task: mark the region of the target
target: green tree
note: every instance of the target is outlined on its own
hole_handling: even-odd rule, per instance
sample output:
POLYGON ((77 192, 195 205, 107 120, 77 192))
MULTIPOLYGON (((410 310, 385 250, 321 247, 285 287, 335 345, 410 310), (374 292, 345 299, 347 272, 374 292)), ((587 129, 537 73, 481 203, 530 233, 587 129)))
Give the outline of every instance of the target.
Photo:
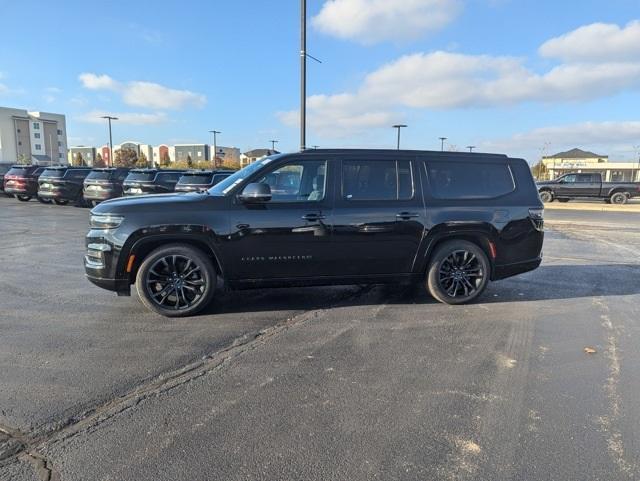
POLYGON ((193 166, 193 162, 191 157, 190 154, 187 157, 187 166, 190 168, 194 167, 193 166))
POLYGON ((171 164, 171 160, 168 152, 166 151, 164 151, 161 157, 160 161, 160 165, 163 167, 167 167, 171 164))
POLYGON ((135 167, 138 159, 138 156, 134 149, 118 149, 115 153, 114 165, 120 167, 135 167))
POLYGON ((85 166, 86 164, 84 159, 81 153, 80 152, 76 152, 72 164, 78 166, 85 166))
POLYGON ((94 167, 98 167, 98 168, 107 166, 106 165, 106 164, 100 153, 97 153, 93 165, 94 167))
POLYGON ((31 162, 31 161, 30 157, 24 154, 20 154, 17 159, 17 163, 23 165, 30 164, 31 162))
POLYGON ((144 152, 141 152, 140 155, 137 160, 137 164, 140 166, 150 167, 149 162, 144 152))

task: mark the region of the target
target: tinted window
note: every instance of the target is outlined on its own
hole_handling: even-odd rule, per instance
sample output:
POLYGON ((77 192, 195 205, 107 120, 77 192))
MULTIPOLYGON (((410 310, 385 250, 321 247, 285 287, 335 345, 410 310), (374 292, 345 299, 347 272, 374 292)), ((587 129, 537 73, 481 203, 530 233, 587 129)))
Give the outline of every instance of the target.
POLYGON ((578 177, 574 174, 570 174, 572 175, 566 175, 562 180, 563 182, 568 183, 575 183, 576 181, 576 177, 578 177))
POLYGON ((83 169, 81 170, 72 169, 74 170, 69 170, 67 171, 67 175, 64 177, 71 179, 84 179, 90 172, 91 171, 83 169))
POLYGON ((215 185, 217 184, 231 175, 232 174, 217 174, 213 176, 213 185, 215 185))
POLYGON ((15 168, 15 167, 10 169, 7 173, 7 175, 23 176, 28 175, 28 168, 15 168))
POLYGON ((326 161, 305 161, 285 164, 273 170, 256 182, 268 184, 271 188, 272 202, 289 202, 312 201, 319 201, 323 199, 325 191, 326 161))
POLYGON ((212 176, 208 174, 199 174, 197 175, 184 175, 180 178, 179 183, 182 184, 192 185, 195 184, 208 184, 211 182, 212 176))
POLYGON ((88 180, 108 180, 112 177, 113 173, 113 171, 93 171, 89 173, 89 175, 85 178, 88 180))
POLYGON ((127 176, 126 180, 129 181, 152 181, 155 177, 155 172, 132 172, 127 176))
POLYGON ((386 161, 357 160, 343 162, 343 197, 348 200, 406 200, 413 198, 413 177, 409 161, 398 161, 392 160, 386 161))
POLYGON ((590 183, 599 182, 599 177, 595 174, 581 174, 576 177, 578 177, 577 181, 583 183, 590 183))
POLYGON ((515 188, 513 177, 508 165, 500 163, 474 162, 446 162, 434 161, 427 163, 428 177, 433 197, 443 199, 470 199, 493 198, 513 192, 515 188))
POLYGON ((158 180, 162 182, 166 182, 170 183, 172 182, 177 183, 177 182, 182 175, 182 173, 162 173, 158 175, 158 180))
POLYGON ((43 177, 59 178, 63 177, 66 171, 65 169, 45 169, 42 174, 43 177))
POLYGON ((231 175, 210 189, 209 193, 213 195, 225 195, 231 191, 231 190, 245 179, 253 174, 260 169, 264 167, 274 160, 281 156, 280 154, 268 157, 252 163, 231 175))

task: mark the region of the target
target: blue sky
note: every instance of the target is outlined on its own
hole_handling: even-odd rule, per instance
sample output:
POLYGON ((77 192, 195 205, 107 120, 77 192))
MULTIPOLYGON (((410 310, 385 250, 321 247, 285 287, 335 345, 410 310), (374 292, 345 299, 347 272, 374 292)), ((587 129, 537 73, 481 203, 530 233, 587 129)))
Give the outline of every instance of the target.
MULTIPOLYGON (((309 124, 308 145, 394 147, 395 135, 389 125, 400 121, 410 125, 403 133, 404 148, 438 149, 440 136, 448 136, 451 149, 474 145, 485 151, 500 151, 534 160, 543 151, 551 153, 576 146, 598 151, 619 160, 636 158, 640 142, 640 11, 637 0, 583 1, 510 0, 309 0, 308 51, 324 63, 308 62, 309 124)), ((49 2, 0 0, 4 40, 0 45, 0 105, 67 114, 69 144, 101 145, 107 141, 106 126, 95 119, 102 113, 113 113, 123 118, 114 125, 114 143, 131 140, 154 144, 210 141, 208 129, 222 130, 219 143, 245 149, 268 146, 269 139, 280 139, 280 150, 297 150, 299 15, 297 0, 169 1, 49 2)))

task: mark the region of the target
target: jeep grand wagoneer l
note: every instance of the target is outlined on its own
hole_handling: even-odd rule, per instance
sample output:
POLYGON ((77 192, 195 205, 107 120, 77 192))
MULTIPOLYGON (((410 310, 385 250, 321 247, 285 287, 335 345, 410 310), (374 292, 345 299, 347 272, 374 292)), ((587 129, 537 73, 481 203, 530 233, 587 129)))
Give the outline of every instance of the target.
POLYGON ((97 285, 127 296, 133 283, 144 305, 165 316, 187 316, 202 310, 215 296, 218 285, 236 289, 257 287, 400 282, 421 282, 441 303, 458 304, 469 302, 481 295, 487 283, 534 269, 540 264, 543 239, 543 208, 527 162, 502 155, 394 150, 317 150, 291 154, 279 154, 259 160, 202 193, 155 195, 105 201, 92 210, 85 262, 87 278, 97 285))

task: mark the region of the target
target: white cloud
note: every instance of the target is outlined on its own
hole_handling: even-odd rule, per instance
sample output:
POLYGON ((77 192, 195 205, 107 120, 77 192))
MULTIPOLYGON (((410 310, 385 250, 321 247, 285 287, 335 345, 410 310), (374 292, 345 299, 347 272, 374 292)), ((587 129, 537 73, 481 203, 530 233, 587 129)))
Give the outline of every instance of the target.
POLYGON ((6 84, 0 83, 0 94, 5 94, 9 92, 9 88, 5 85, 6 84))
POLYGON ((105 89, 110 90, 117 90, 120 88, 120 84, 113 79, 107 75, 97 75, 93 73, 83 73, 79 75, 79 79, 84 87, 91 90, 101 90, 105 89))
MULTIPOLYGON (((560 64, 544 72, 537 73, 527 67, 524 59, 504 56, 474 55, 437 51, 406 55, 368 74, 357 90, 328 95, 316 95, 308 98, 309 122, 311 127, 318 129, 320 134, 328 136, 347 136, 371 126, 388 126, 388 121, 407 109, 433 109, 488 108, 530 102, 546 102, 561 103, 587 101, 627 91, 640 89, 640 61, 625 60, 612 54, 610 59, 599 61, 572 61, 560 64)), ((284 112, 277 116, 288 125, 293 125, 296 112, 284 112)))
POLYGON ((80 121, 88 123, 103 123, 106 121, 101 117, 108 115, 118 117, 117 124, 136 125, 141 125, 158 124, 167 122, 168 118, 166 114, 162 112, 150 113, 134 113, 136 112, 119 113, 96 111, 92 111, 84 114, 79 117, 80 121))
POLYGON ((547 41, 540 47, 539 52, 543 57, 556 58, 566 61, 584 62, 601 61, 611 62, 616 61, 640 61, 640 21, 636 20, 629 23, 624 27, 613 24, 596 23, 581 27, 573 31, 547 41))
POLYGON ((132 81, 124 83, 119 82, 107 75, 97 75, 93 73, 82 73, 79 78, 84 87, 91 90, 110 90, 120 93, 124 102, 128 105, 156 109, 165 109, 178 110, 189 107, 203 108, 207 100, 205 95, 192 92, 188 90, 179 90, 166 87, 157 83, 142 81, 132 81))
POLYGON ((123 92, 123 99, 128 105, 160 109, 181 109, 185 107, 191 107, 202 108, 206 103, 206 96, 186 90, 179 90, 168 88, 158 84, 149 82, 134 81, 129 83, 123 92))
POLYGON ((440 29, 452 21, 461 10, 461 0, 327 0, 320 11, 312 20, 312 24, 320 31, 339 38, 355 40, 364 44, 370 44, 390 40, 404 40, 416 38, 425 33, 440 29))

